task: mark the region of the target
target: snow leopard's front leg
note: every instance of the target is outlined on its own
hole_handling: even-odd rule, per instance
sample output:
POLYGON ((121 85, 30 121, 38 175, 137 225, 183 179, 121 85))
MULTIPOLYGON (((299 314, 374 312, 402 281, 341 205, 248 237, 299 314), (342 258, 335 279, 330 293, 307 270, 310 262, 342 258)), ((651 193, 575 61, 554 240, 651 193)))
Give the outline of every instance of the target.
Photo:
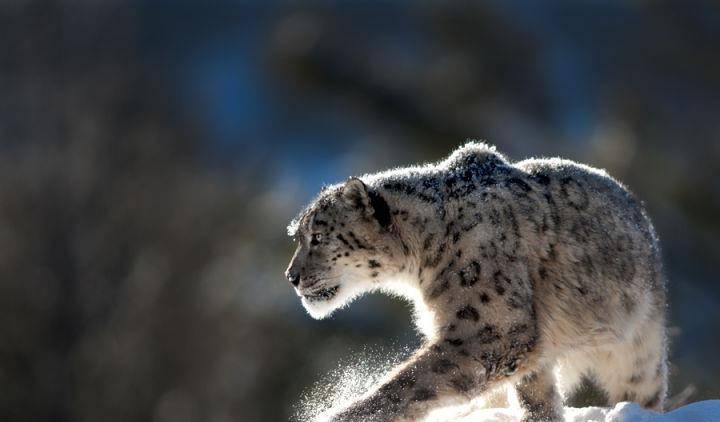
POLYGON ((430 409, 457 401, 463 397, 457 397, 475 388, 483 382, 484 368, 477 362, 461 371, 462 362, 451 360, 441 343, 422 348, 406 363, 395 370, 391 378, 372 393, 331 418, 332 422, 349 421, 380 421, 413 420, 423 417, 430 409))
POLYGON ((555 381, 550 368, 542 368, 523 377, 515 386, 518 396, 521 405, 525 411, 522 422, 553 422, 562 420, 562 412, 561 399, 555 388, 555 381))
POLYGON ((497 383, 524 372, 529 353, 532 349, 534 343, 521 333, 511 337, 501 338, 497 332, 487 328, 491 324, 485 324, 479 331, 468 337, 447 336, 433 345, 423 348, 408 362, 399 368, 390 379, 367 397, 353 404, 330 419, 334 422, 347 421, 401 421, 421 419, 433 409, 449 405, 466 403, 491 388, 497 383))

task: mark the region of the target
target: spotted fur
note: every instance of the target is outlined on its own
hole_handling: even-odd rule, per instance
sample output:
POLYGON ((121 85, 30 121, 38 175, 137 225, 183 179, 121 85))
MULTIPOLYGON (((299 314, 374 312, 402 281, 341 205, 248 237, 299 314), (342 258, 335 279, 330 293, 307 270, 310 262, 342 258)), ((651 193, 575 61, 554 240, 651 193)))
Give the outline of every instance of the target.
POLYGON ((471 142, 438 163, 368 175, 326 188, 287 228, 299 245, 287 272, 310 315, 321 319, 360 295, 378 289, 404 296, 414 303, 417 324, 427 340, 425 346, 368 395, 333 417, 336 421, 418 419, 439 406, 471 400, 505 383, 515 384, 528 420, 558 420, 561 399, 570 397, 583 380, 592 378, 609 404, 629 399, 656 410, 662 409, 666 388, 665 289, 657 237, 642 207, 629 191, 603 171, 562 159, 533 159, 512 163, 488 145, 471 142))

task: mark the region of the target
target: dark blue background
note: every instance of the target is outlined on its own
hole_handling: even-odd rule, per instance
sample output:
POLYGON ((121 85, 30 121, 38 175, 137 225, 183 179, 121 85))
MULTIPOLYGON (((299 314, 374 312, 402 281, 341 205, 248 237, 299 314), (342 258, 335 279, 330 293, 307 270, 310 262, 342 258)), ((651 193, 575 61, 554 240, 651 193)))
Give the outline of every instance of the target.
POLYGON ((486 139, 514 159, 559 155, 607 169, 644 200, 661 237, 669 280, 673 392, 695 388, 694 400, 719 396, 720 288, 717 279, 720 196, 720 122, 720 8, 713 1, 667 2, 584 1, 578 2, 489 1, 480 3, 390 1, 303 2, 85 1, 16 0, 0 5, 0 269, 0 383, 2 420, 280 420, 289 417, 302 392, 341 361, 351 360, 366 346, 396 355, 419 343, 405 306, 390 298, 367 297, 329 321, 310 321, 281 274, 293 250, 284 226, 322 186, 356 174, 441 158, 467 138, 486 139))

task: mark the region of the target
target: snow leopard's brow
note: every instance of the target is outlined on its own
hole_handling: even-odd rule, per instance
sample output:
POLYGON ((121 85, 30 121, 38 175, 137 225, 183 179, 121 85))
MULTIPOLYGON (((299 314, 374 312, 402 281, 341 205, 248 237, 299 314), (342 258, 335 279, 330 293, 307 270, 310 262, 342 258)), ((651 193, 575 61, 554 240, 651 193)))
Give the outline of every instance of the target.
POLYGON ((308 206, 296 217, 291 221, 287 228, 287 235, 294 239, 298 237, 303 231, 308 225, 309 227, 308 221, 314 218, 315 211, 314 211, 313 207, 316 203, 313 203, 308 206))

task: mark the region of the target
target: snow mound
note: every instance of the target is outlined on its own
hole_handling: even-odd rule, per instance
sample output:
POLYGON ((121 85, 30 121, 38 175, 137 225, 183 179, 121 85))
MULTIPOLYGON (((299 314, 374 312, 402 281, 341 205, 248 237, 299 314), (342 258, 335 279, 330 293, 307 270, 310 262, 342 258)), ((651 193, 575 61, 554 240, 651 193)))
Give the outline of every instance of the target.
MULTIPOLYGON (((565 422, 674 422, 678 421, 687 422, 703 422, 720 421, 720 400, 708 400, 687 405, 664 414, 646 410, 635 403, 625 402, 619 403, 613 408, 600 408, 596 407, 580 408, 564 408, 565 422)), ((439 410, 432 413, 426 422, 442 422, 446 421, 465 422, 475 421, 498 422, 515 422, 520 421, 522 414, 521 409, 515 408, 475 409, 471 406, 462 408, 451 408, 439 410)))

